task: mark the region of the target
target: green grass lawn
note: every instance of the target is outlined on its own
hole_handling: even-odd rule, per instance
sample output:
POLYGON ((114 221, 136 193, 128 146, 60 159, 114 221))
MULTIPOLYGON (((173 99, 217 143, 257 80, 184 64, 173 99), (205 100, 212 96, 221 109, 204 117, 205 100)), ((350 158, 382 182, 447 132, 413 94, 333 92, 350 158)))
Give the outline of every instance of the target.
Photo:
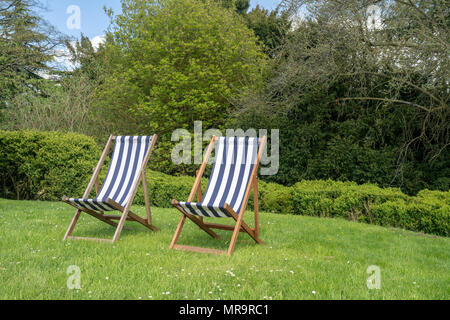
MULTIPOLYGON (((450 299, 450 239, 334 219, 261 213, 261 237, 266 245, 256 245, 247 234, 241 233, 233 256, 231 257, 172 250, 168 248, 180 215, 175 209, 153 208, 153 223, 162 230, 154 233, 133 222, 128 222, 119 241, 113 244, 85 241, 61 241, 75 211, 64 203, 28 201, 0 200, 0 299, 450 299), (371 264, 381 268, 381 290, 369 290, 365 282, 370 275, 365 272, 371 264), (67 267, 77 265, 81 271, 81 290, 67 289, 67 267)), ((212 239, 191 222, 187 220, 178 243, 226 250, 232 232, 218 230, 223 240, 212 239)), ((79 221, 74 235, 111 238, 115 229, 85 214, 79 221)), ((245 220, 251 225, 252 214, 247 211, 245 220)), ((140 214, 145 212, 144 207, 135 207, 134 211, 140 214)))

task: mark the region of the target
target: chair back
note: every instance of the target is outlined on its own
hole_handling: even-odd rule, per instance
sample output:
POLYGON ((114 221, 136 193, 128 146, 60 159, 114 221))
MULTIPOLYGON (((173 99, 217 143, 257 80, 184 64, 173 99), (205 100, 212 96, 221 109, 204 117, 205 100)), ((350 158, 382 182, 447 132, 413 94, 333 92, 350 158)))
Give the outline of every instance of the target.
POLYGON ((139 174, 146 156, 149 152, 153 136, 116 136, 114 149, 109 168, 106 177, 96 198, 106 201, 107 198, 110 198, 125 208, 131 196, 132 188, 140 177, 139 174))
POLYGON ((219 137, 217 142, 214 163, 207 188, 202 200, 201 204, 211 209, 221 207, 226 203, 238 214, 239 214, 248 185, 252 182, 251 179, 252 172, 257 160, 258 148, 258 138, 250 137, 219 137))

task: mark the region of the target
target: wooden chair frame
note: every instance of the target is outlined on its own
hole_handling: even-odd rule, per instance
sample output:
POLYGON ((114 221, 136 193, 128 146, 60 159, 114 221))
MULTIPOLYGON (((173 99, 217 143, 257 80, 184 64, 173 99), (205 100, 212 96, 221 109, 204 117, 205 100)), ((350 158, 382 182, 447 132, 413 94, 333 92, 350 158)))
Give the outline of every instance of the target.
MULTIPOLYGON (((75 206, 71 203, 67 201, 68 197, 63 196, 62 201, 70 205, 74 206, 77 210, 67 230, 63 240, 71 239, 76 240, 89 240, 107 242, 113 243, 118 240, 126 220, 138 222, 153 231, 159 231, 152 223, 151 213, 146 176, 146 167, 158 137, 155 133, 151 140, 148 152, 138 173, 139 177, 131 188, 131 196, 125 208, 121 205, 108 197, 107 202, 108 204, 121 212, 121 215, 112 215, 101 213, 85 208, 81 209, 75 206), (71 236, 82 211, 116 228, 113 238, 109 239, 82 237, 71 236), (145 205, 147 216, 145 219, 137 215, 130 210, 140 182, 142 182, 144 191, 145 205), (119 220, 118 224, 112 221, 112 220, 119 220)), ((95 184, 97 196, 100 190, 99 176, 102 166, 110 150, 113 143, 117 137, 112 135, 109 138, 96 167, 93 170, 93 174, 87 187, 82 198, 87 200, 95 184)))
MULTIPOLYGON (((202 217, 198 217, 192 214, 187 213, 179 204, 177 200, 172 200, 172 205, 180 211, 182 215, 170 245, 170 249, 183 250, 205 253, 224 254, 232 256, 239 232, 246 232, 257 244, 264 244, 260 238, 258 196, 258 183, 257 174, 262 154, 266 144, 266 136, 259 139, 259 149, 254 167, 250 177, 252 183, 249 183, 245 192, 243 202, 238 215, 227 203, 224 208, 235 221, 236 226, 204 222, 202 217), (212 237, 217 239, 221 238, 211 229, 217 229, 234 231, 227 251, 205 248, 182 245, 177 244, 177 242, 185 222, 186 218, 193 222, 212 237), (249 227, 243 220, 243 218, 248 202, 252 188, 253 188, 254 204, 254 228, 249 227)), ((207 164, 215 144, 218 140, 217 136, 213 136, 207 149, 202 163, 196 175, 196 179, 189 195, 187 202, 192 202, 197 195, 197 202, 202 202, 201 180, 207 164)))

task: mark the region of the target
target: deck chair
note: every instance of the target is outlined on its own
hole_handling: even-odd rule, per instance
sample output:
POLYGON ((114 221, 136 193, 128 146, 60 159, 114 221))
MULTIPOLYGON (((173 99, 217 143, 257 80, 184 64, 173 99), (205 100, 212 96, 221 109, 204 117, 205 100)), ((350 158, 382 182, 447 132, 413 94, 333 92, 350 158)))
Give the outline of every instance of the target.
POLYGON ((180 211, 182 215, 170 245, 170 249, 187 250, 197 252, 232 255, 239 232, 245 232, 259 244, 263 244, 259 237, 259 220, 258 203, 257 172, 264 147, 266 143, 266 136, 260 139, 248 137, 218 137, 213 136, 211 141, 206 151, 204 159, 197 173, 195 181, 187 202, 180 202, 174 199, 171 204, 180 211), (181 245, 176 244, 186 219, 188 218, 213 238, 220 238, 212 229, 217 229, 234 231, 227 251, 181 245), (205 193, 202 197, 201 181, 207 162, 216 143, 215 159, 207 188, 205 193), (253 229, 246 224, 243 219, 252 187, 254 195, 254 204, 255 224, 253 229), (229 217, 235 220, 235 226, 203 222, 203 217, 229 217), (192 201, 197 194, 197 202, 192 201))
POLYGON ((126 220, 135 221, 140 223, 151 230, 158 231, 152 224, 145 169, 157 139, 157 135, 149 136, 110 136, 97 165, 94 169, 93 174, 82 198, 73 198, 63 197, 62 201, 76 208, 77 210, 63 239, 76 239, 93 240, 109 242, 115 242, 119 237, 126 220), (112 239, 103 239, 71 236, 71 235, 82 211, 116 228, 115 234, 112 239), (130 208, 141 180, 143 185, 147 220, 130 211, 130 208), (109 168, 101 189, 99 185, 98 177, 102 166, 109 152, 114 141, 114 149, 109 168), (96 196, 93 200, 88 198, 95 184, 96 188, 96 196), (106 211, 114 211, 114 210, 122 212, 120 216, 116 215, 110 215, 103 213, 106 211), (118 224, 111 220, 119 220, 118 224))

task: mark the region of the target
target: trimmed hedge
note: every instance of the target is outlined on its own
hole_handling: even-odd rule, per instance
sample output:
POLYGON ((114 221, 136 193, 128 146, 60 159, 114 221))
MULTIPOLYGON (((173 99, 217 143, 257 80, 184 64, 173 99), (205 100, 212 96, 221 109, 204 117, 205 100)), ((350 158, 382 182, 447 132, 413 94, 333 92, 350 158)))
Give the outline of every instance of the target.
MULTIPOLYGON (((261 210, 275 213, 292 214, 326 217, 340 217, 351 220, 384 226, 397 227, 410 230, 446 236, 450 236, 450 192, 423 190, 414 198, 403 193, 397 188, 381 188, 375 185, 369 184, 358 185, 352 182, 342 182, 317 180, 315 181, 302 181, 290 187, 259 181, 259 204, 261 210)), ((175 177, 158 172, 148 171, 149 194, 152 205, 160 207, 171 207, 170 201, 174 199, 183 200, 187 199, 195 179, 185 176, 175 177)), ((135 204, 144 204, 143 190, 139 190, 135 199, 135 204)), ((203 192, 207 184, 207 179, 202 180, 203 192)), ((252 208, 252 197, 250 197, 248 209, 252 208)))
POLYGON ((291 187, 286 187, 274 184, 264 184, 260 187, 261 209, 266 211, 324 217, 342 217, 350 220, 385 226, 395 227, 446 236, 450 236, 450 191, 437 191, 423 190, 415 196, 409 196, 403 193, 397 188, 381 188, 375 185, 369 184, 358 185, 352 182, 345 182, 314 180, 316 181, 301 181, 291 187))
POLYGON ((82 195, 91 174, 101 154, 101 150, 92 138, 80 134, 72 133, 46 132, 36 131, 0 131, 0 197, 17 199, 36 200, 59 200, 63 194, 71 195, 76 194, 82 195))
MULTIPOLYGON (((403 193, 397 188, 381 188, 372 184, 357 185, 353 182, 341 182, 329 180, 316 180, 314 181, 301 181, 290 187, 259 181, 259 204, 262 211, 325 217, 339 217, 372 224, 395 227, 446 236, 450 236, 450 191, 438 191, 422 190, 415 196, 409 196, 403 193)), ((58 200, 64 195, 73 196, 81 196, 92 174, 92 168, 96 165, 102 149, 96 145, 93 139, 82 135, 70 133, 24 131, 10 132, 0 131, 0 182, 2 187, 0 197, 23 199, 58 200)), ((187 176, 172 176, 158 172, 148 170, 147 175, 149 195, 152 205, 159 207, 171 207, 171 199, 186 200, 196 178, 187 176)), ((135 198, 134 204, 144 204, 144 194, 140 187, 135 198)), ((108 165, 106 162, 100 176, 100 182, 106 174, 108 165)), ((208 182, 205 177, 202 181, 203 192, 208 182)), ((250 197, 249 209, 251 209, 253 197, 250 197)))

